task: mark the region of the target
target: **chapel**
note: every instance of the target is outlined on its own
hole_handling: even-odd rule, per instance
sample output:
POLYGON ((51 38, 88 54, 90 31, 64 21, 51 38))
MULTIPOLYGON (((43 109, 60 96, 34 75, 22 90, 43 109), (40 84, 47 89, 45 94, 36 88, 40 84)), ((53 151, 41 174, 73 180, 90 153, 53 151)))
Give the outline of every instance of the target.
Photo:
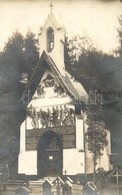
MULTIPOLYGON (((86 120, 85 107, 88 101, 88 95, 84 88, 80 83, 73 79, 71 75, 66 71, 64 61, 64 45, 66 33, 65 28, 61 25, 59 23, 52 12, 52 8, 44 24, 39 33, 39 52, 40 56, 39 61, 35 68, 23 94, 21 98, 21 103, 27 104, 26 116, 20 128, 20 149, 18 167, 18 173, 20 174, 33 175, 39 178, 48 177, 54 177, 61 176, 67 173, 67 175, 75 175, 93 172, 92 158, 90 153, 88 152, 84 137, 87 126, 85 122, 86 120)), ((109 143, 102 156, 101 163, 105 170, 109 170, 109 161, 108 154, 110 151, 110 143, 109 143)), ((108 138, 110 142, 110 137, 108 132, 108 138)))

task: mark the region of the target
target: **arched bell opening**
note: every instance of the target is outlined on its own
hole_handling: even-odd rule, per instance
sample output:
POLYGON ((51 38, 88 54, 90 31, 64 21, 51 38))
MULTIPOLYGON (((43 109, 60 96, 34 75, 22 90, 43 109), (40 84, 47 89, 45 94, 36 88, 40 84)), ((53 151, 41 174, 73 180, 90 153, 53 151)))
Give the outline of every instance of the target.
POLYGON ((47 52, 51 52, 53 50, 54 46, 54 32, 53 28, 49 27, 47 30, 47 52))

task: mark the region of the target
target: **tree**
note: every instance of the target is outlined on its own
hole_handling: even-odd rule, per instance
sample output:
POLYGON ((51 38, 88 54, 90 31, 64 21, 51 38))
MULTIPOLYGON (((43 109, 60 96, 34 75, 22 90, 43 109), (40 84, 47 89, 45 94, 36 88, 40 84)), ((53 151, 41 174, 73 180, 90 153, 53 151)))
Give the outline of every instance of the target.
MULTIPOLYGON (((78 81, 83 85, 88 94, 92 91, 96 90, 103 95, 103 99, 104 103, 103 107, 104 119, 106 126, 111 132, 112 138, 115 137, 113 133, 114 131, 116 134, 116 129, 118 129, 118 123, 116 122, 120 117, 116 112, 117 107, 120 108, 117 106, 119 99, 118 100, 119 96, 118 84, 122 87, 120 78, 119 84, 117 80, 119 76, 121 73, 120 69, 118 68, 118 64, 117 60, 114 56, 106 54, 96 48, 88 38, 88 42, 86 35, 84 39, 82 36, 81 43, 78 41, 80 49, 79 50, 79 54, 78 59, 73 62, 75 63, 72 63, 68 60, 69 63, 67 63, 68 70, 75 78, 78 81), (83 44, 82 42, 83 39, 83 44), (110 119, 112 118, 113 120, 110 119)), ((69 50, 73 48, 67 44, 68 48, 68 54, 72 55, 71 54, 69 50)), ((115 144, 115 139, 113 144, 114 146, 115 144)))
POLYGON ((99 50, 95 47, 90 39, 86 36, 82 37, 77 36, 71 40, 66 39, 66 48, 68 47, 66 55, 67 59, 67 69, 75 78, 77 80, 82 83, 89 95, 89 103, 87 107, 87 122, 88 128, 86 134, 86 140, 88 144, 88 150, 92 153, 93 161, 94 172, 95 174, 97 159, 102 155, 102 151, 107 144, 107 136, 106 127, 110 129, 111 117, 110 113, 109 108, 111 104, 116 102, 116 95, 113 99, 113 92, 116 88, 116 84, 114 74, 114 69, 113 67, 115 62, 115 58, 111 55, 106 54, 99 50), (101 96, 95 96, 92 91, 97 91, 97 93, 102 94, 103 102, 101 102, 101 96), (104 102, 104 105, 99 104, 104 102), (94 99, 97 98, 97 101, 94 99))
POLYGON ((29 31, 26 35, 25 39, 22 34, 16 30, 9 39, 4 48, 2 57, 9 68, 10 69, 12 70, 13 67, 12 75, 13 73, 14 83, 14 89, 17 88, 15 89, 17 90, 12 90, 16 92, 16 95, 18 95, 18 99, 19 99, 25 87, 25 83, 26 85, 27 83, 22 82, 22 74, 24 74, 28 75, 28 79, 29 79, 31 75, 33 70, 37 63, 39 59, 38 46, 37 47, 38 43, 37 39, 35 39, 35 34, 29 31))
POLYGON ((25 38, 25 44, 24 42, 25 49, 24 53, 25 61, 26 66, 23 72, 27 72, 29 75, 29 79, 39 59, 38 45, 38 41, 39 40, 35 39, 35 34, 29 31, 28 31, 25 38))
POLYGON ((21 82, 22 80, 22 73, 28 73, 29 76, 32 72, 32 67, 36 66, 37 62, 38 62, 37 49, 34 36, 31 32, 25 39, 23 36, 20 32, 16 31, 15 31, 9 39, 0 55, 0 88, 1 92, 0 101, 0 137, 0 164, 3 165, 3 172, 6 168, 6 164, 7 164, 9 168, 10 176, 16 175, 17 173, 19 146, 19 130, 23 117, 24 119, 25 109, 23 105, 22 109, 18 103, 18 102, 22 94, 23 89, 26 85, 21 82), (31 55, 30 56, 27 54, 31 53, 31 55), (32 51, 33 53, 35 55, 32 55, 32 51))
POLYGON ((119 19, 119 26, 118 30, 117 28, 118 32, 119 46, 115 52, 117 55, 117 57, 119 53, 119 56, 122 55, 122 14, 119 19))
POLYGON ((107 133, 103 117, 102 105, 100 104, 102 103, 100 93, 99 96, 95 96, 92 92, 89 96, 89 102, 87 110, 87 118, 86 122, 88 126, 87 131, 85 135, 86 139, 86 141, 88 144, 88 150, 92 153, 93 163, 93 171, 95 175, 96 170, 97 160, 103 154, 102 151, 103 151, 105 146, 108 144, 107 138, 107 133))
POLYGON ((86 56, 87 58, 88 51, 92 50, 94 48, 93 45, 93 44, 90 38, 86 36, 82 36, 77 35, 73 36, 70 40, 68 37, 66 37, 65 42, 65 56, 64 56, 66 68, 67 69, 70 71, 72 70, 73 66, 75 67, 77 66, 80 59, 82 59, 85 63, 86 56))
POLYGON ((0 64, 1 70, 1 78, 0 87, 1 91, 0 104, 0 114, 1 118, 0 123, 0 149, 1 147, 0 154, 0 163, 2 167, 3 172, 6 171, 6 166, 7 164, 10 170, 14 169, 15 170, 11 171, 12 176, 17 174, 17 159, 19 151, 19 113, 18 102, 20 95, 20 87, 21 73, 21 69, 24 64, 24 55, 23 51, 24 43, 24 37, 17 31, 13 33, 13 34, 9 39, 5 46, 1 55, 1 60, 0 64), (18 146, 15 144, 15 148, 14 151, 11 147, 11 144, 14 149, 13 145, 13 141, 12 137, 14 137, 18 146))
POLYGON ((96 48, 93 44, 90 38, 86 36, 76 36, 71 39, 68 39, 67 37, 65 44, 65 60, 66 68, 75 78, 77 80, 81 83, 82 83, 85 88, 89 94, 90 89, 91 90, 93 90, 98 89, 102 87, 103 89, 102 82, 104 81, 104 77, 106 77, 106 74, 111 71, 108 70, 111 62, 112 62, 113 65, 113 56, 111 55, 106 54, 96 48))
POLYGON ((119 18, 119 26, 117 30, 118 32, 118 39, 119 45, 117 49, 116 47, 115 53, 116 59, 115 57, 114 64, 112 67, 113 71, 114 71, 114 75, 113 80, 114 78, 115 88, 113 92, 115 98, 116 97, 117 101, 112 106, 113 109, 110 109, 113 111, 110 113, 114 114, 110 117, 112 118, 111 124, 112 132, 112 142, 114 147, 112 147, 112 152, 117 154, 116 163, 115 161, 114 165, 120 167, 118 168, 122 169, 122 152, 121 154, 122 143, 121 136, 122 138, 122 133, 121 129, 122 125, 122 14, 119 18))

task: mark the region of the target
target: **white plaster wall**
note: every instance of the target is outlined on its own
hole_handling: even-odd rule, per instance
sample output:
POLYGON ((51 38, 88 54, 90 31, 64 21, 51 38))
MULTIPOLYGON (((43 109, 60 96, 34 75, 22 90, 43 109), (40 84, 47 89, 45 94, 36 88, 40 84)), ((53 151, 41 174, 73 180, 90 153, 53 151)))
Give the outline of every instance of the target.
POLYGON ((98 159, 97 169, 98 167, 102 167, 107 171, 109 171, 109 157, 107 152, 107 148, 105 146, 105 150, 104 148, 103 154, 100 159, 98 159))
POLYGON ((83 120, 82 119, 78 119, 76 116, 76 147, 77 149, 81 149, 84 150, 84 139, 83 126, 83 120))
POLYGON ((29 129, 33 129, 32 122, 32 118, 28 117, 26 119, 27 123, 26 127, 27 131, 29 129))
MULTIPOLYGON (((72 99, 68 96, 64 97, 59 97, 49 98, 51 97, 47 98, 42 98, 36 99, 32 99, 29 105, 30 106, 31 105, 35 108, 42 108, 43 110, 43 107, 46 107, 60 105, 67 104, 72 102, 72 99)), ((49 89, 48 92, 50 91, 51 92, 49 89)))
POLYGON ((65 70, 64 61, 64 45, 61 41, 61 39, 64 43, 64 34, 61 30, 59 31, 55 31, 55 46, 51 53, 48 54, 51 56, 54 61, 54 62, 57 66, 62 75, 65 75, 65 71, 63 70, 65 70))
POLYGON ((111 154, 111 137, 110 130, 107 131, 107 135, 108 145, 106 146, 106 150, 108 154, 111 154))
MULTIPOLYGON (((103 154, 99 159, 98 157, 97 162, 96 169, 102 167, 105 171, 109 171, 109 166, 110 168, 109 163, 109 157, 107 153, 106 146, 103 152, 103 154)), ((86 163, 86 173, 93 173, 93 165, 92 154, 88 151, 87 150, 86 163)))
POLYGON ((25 127, 26 129, 25 125, 26 125, 25 121, 24 121, 21 126, 20 129, 20 153, 25 151, 25 127))
MULTIPOLYGON (((108 154, 111 153, 111 144, 110 131, 107 130, 107 136, 108 144, 105 148, 104 146, 104 151, 102 151, 103 154, 100 159, 97 160, 97 164, 98 163, 96 167, 96 169, 100 167, 102 167, 107 171, 111 170, 110 169, 109 156, 108 154)), ((85 141, 85 157, 86 161, 85 159, 86 163, 86 173, 93 173, 93 164, 92 155, 88 150, 87 144, 85 141)), ((85 124, 84 129, 86 133, 88 127, 86 123, 85 124)), ((84 122, 86 121, 87 117, 85 113, 84 114, 84 122)))
POLYGON ((30 175, 37 175, 37 151, 28 151, 24 152, 21 152, 19 156, 19 160, 18 173, 30 175))
POLYGON ((20 128, 20 151, 25 151, 25 146, 26 134, 26 130, 32 130, 33 129, 32 122, 32 118, 30 117, 26 117, 26 121, 25 119, 20 128), (26 129, 25 131, 25 127, 26 125, 26 129))
POLYGON ((84 154, 84 152, 80 152, 76 149, 64 149, 63 152, 63 174, 65 170, 66 172, 67 170, 67 174, 70 175, 75 175, 80 173, 84 173, 85 169, 84 154))
POLYGON ((36 175, 37 173, 37 151, 25 151, 25 130, 27 126, 27 121, 24 121, 21 126, 20 131, 20 152, 18 162, 18 173, 23 174, 32 175, 36 175))
MULTIPOLYGON (((76 149, 65 149, 63 152, 63 174, 66 169, 68 175, 73 175, 81 173, 84 173, 85 162, 84 161, 84 153, 82 152, 78 152, 78 150, 76 149)), ((25 151, 27 152, 22 152, 19 156, 19 160, 18 173, 30 175, 37 175, 37 151, 25 151)))
MULTIPOLYGON (((103 154, 97 161, 98 164, 96 165, 96 169, 100 167, 103 167, 105 171, 109 171, 110 169, 109 155, 111 150, 110 134, 109 130, 108 132, 107 130, 107 135, 108 145, 104 147, 104 151, 102 151, 103 154)), ((86 172, 88 173, 92 173, 93 171, 93 164, 92 155, 87 149, 87 143, 86 146, 86 172)))
POLYGON ((110 170, 110 163, 109 158, 109 154, 111 154, 111 139, 110 132, 111 131, 107 130, 107 135, 108 145, 105 147, 103 155, 101 159, 101 163, 100 161, 102 167, 103 164, 104 166, 103 167, 106 171, 110 170))
POLYGON ((25 151, 25 130, 27 127, 27 121, 24 121, 21 126, 20 131, 20 152, 18 162, 18 173, 30 175, 36 175, 37 173, 37 152, 35 151, 25 151))

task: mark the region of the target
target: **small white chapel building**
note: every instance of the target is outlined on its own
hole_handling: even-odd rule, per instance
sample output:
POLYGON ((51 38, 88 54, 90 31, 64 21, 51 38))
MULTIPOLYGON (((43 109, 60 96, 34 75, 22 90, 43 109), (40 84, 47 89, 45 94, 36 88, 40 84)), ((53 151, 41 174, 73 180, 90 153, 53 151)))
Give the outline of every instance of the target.
MULTIPOLYGON (((93 172, 92 155, 88 152, 84 137, 87 127, 85 123, 86 118, 85 111, 85 106, 87 103, 88 95, 81 84, 73 79, 69 73, 65 70, 64 57, 64 44, 66 32, 64 27, 59 24, 51 11, 39 35, 40 54, 40 58, 38 63, 34 70, 21 99, 21 102, 24 103, 26 95, 28 97, 28 101, 26 118, 21 125, 20 130, 20 150, 18 166, 18 173, 22 174, 38 176, 39 178, 48 176, 51 177, 60 176, 66 173, 69 175, 74 175, 93 172)), ((105 149, 101 158, 101 165, 107 172, 109 169, 109 162, 108 153, 110 153, 110 134, 108 133, 109 144, 105 149)))

